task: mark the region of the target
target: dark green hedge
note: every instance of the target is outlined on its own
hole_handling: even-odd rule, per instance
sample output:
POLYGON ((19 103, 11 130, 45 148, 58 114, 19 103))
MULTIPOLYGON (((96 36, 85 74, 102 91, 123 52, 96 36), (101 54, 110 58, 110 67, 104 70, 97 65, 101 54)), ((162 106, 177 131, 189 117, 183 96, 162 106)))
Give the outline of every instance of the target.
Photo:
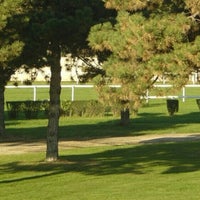
POLYGON ((97 101, 93 100, 89 100, 91 101, 62 101, 61 104, 61 115, 66 116, 84 116, 88 117, 97 116, 103 116, 105 113, 105 109, 103 105, 97 101))
POLYGON ((196 99, 196 102, 199 109, 200 109, 200 99, 196 99))
POLYGON ((49 102, 47 101, 32 101, 26 100, 28 101, 10 101, 6 102, 8 113, 9 118, 18 118, 21 113, 23 113, 27 119, 38 118, 38 116, 39 112, 44 111, 44 113, 48 110, 49 104, 49 102))
MULTIPOLYGON (((93 100, 89 100, 91 101, 63 101, 61 102, 61 106, 60 115, 63 116, 84 116, 88 117, 99 116, 104 116, 107 111, 107 107, 106 109, 100 102, 93 100)), ((48 116, 49 101, 8 101, 10 102, 6 102, 8 113, 9 118, 17 118, 22 114, 27 119, 38 118, 39 113, 44 115, 42 116, 48 116)))

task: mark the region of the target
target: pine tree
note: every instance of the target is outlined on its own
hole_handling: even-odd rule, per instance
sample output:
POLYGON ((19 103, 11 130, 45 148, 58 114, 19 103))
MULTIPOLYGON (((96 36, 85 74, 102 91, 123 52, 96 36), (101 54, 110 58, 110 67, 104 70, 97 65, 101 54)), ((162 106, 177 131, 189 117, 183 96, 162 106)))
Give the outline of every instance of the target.
POLYGON ((4 95, 5 87, 7 83, 10 79, 10 77, 15 71, 18 66, 15 61, 16 59, 21 53, 24 45, 22 41, 19 40, 19 37, 16 24, 13 24, 13 22, 17 16, 17 15, 21 14, 22 10, 21 11, 22 0, 14 0, 16 1, 8 0, 2 0, 4 1, 0 1, 0 136, 1 136, 5 135, 4 108, 4 95))
POLYGON ((106 72, 106 77, 99 77, 98 83, 100 92, 103 99, 112 103, 116 103, 123 108, 130 107, 136 113, 141 104, 141 97, 145 97, 147 89, 151 89, 159 77, 164 77, 177 88, 183 86, 188 80, 189 75, 195 67, 199 67, 199 40, 198 36, 200 32, 198 18, 192 21, 191 16, 198 11, 194 10, 192 14, 190 10, 198 8, 194 5, 199 5, 199 1, 168 0, 124 0, 120 1, 116 0, 105 0, 105 6, 109 9, 117 9, 116 23, 107 22, 96 25, 92 28, 89 37, 89 44, 94 50, 103 52, 106 51, 111 53, 108 59, 102 64, 106 72), (108 83, 120 84, 121 88, 117 89, 109 88, 104 85, 108 83), (192 5, 191 1, 197 3, 192 5))
POLYGON ((61 70, 60 62, 61 54, 66 52, 74 55, 78 55, 88 53, 88 47, 86 39, 91 26, 97 21, 105 15, 107 15, 101 1, 97 0, 50 0, 52 1, 44 0, 45 1, 37 0, 30 0, 24 5, 28 10, 27 16, 29 20, 24 32, 24 39, 25 45, 22 57, 23 57, 25 63, 30 66, 33 65, 37 66, 44 64, 50 67, 51 71, 50 90, 49 92, 50 96, 50 103, 48 124, 47 131, 47 145, 46 160, 51 161, 56 161, 58 158, 58 145, 59 121, 61 82, 60 74, 61 70), (26 58, 30 58, 30 60, 26 60, 26 58))

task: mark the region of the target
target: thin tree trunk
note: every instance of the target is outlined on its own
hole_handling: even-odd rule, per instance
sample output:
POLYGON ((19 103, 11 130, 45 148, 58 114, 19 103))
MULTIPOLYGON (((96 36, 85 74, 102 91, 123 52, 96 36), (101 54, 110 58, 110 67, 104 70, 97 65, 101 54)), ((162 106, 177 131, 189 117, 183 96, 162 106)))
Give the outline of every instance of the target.
POLYGON ((125 126, 129 124, 130 118, 129 108, 127 108, 122 110, 121 111, 121 125, 125 126))
POLYGON ((2 138, 5 134, 5 124, 4 109, 4 94, 5 88, 4 84, 0 84, 0 135, 2 138))
POLYGON ((61 82, 61 75, 60 56, 60 51, 59 47, 54 49, 53 48, 50 58, 51 72, 50 91, 50 100, 49 115, 47 131, 47 143, 46 160, 49 161, 56 161, 58 158, 58 138, 59 120, 60 102, 61 82))

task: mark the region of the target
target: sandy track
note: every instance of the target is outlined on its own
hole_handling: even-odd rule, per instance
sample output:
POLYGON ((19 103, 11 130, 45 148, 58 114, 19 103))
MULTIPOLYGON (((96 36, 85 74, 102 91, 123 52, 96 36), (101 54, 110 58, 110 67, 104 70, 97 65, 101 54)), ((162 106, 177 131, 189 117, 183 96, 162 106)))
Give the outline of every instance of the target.
MULTIPOLYGON (((68 149, 86 147, 108 146, 124 145, 139 144, 137 143, 146 144, 157 143, 168 142, 172 142, 191 141, 200 140, 200 133, 194 133, 192 134, 175 134, 153 135, 136 136, 122 137, 112 137, 108 138, 94 139, 82 141, 60 141, 59 144, 59 149, 68 149)), ((32 152, 45 152, 46 150, 46 143, 45 141, 33 142, 35 141, 31 142, 10 142, 0 143, 0 155, 18 154, 32 152)))

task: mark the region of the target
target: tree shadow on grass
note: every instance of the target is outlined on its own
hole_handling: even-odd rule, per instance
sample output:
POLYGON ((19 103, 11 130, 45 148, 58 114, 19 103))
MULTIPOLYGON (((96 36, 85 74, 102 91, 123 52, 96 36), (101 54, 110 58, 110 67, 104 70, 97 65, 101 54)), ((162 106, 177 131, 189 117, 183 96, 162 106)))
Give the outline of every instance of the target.
POLYGON ((144 113, 140 114, 136 117, 131 119, 129 125, 125 126, 121 126, 119 120, 109 120, 105 122, 100 122, 96 124, 86 124, 76 125, 60 126, 60 136, 62 139, 73 140, 84 140, 102 138, 111 137, 115 137, 134 136, 143 135, 151 132, 157 132, 160 130, 175 129, 179 127, 184 127, 190 124, 200 124, 200 112, 194 112, 188 114, 180 115, 176 115, 171 117, 160 113, 148 114, 150 113, 144 113))
POLYGON ((145 145, 125 146, 101 148, 97 148, 84 153, 84 150, 66 155, 61 156, 59 161, 54 163, 48 163, 40 161, 36 162, 26 163, 26 161, 18 161, 2 164, 0 166, 1 174, 12 174, 12 178, 0 180, 0 184, 16 182, 34 179, 39 179, 44 177, 53 176, 60 174, 64 174, 72 172, 88 175, 93 175, 98 176, 120 174, 126 174, 139 175, 151 173, 164 174, 184 173, 198 171, 200 170, 200 148, 199 150, 200 142, 181 142, 179 143, 169 143, 145 145), (26 172, 33 173, 30 175, 19 177, 20 172, 24 172, 21 174, 26 174, 26 172))
POLYGON ((172 116, 164 115, 161 113, 149 114, 151 113, 145 113, 139 114, 139 117, 133 120, 136 125, 135 129, 136 133, 138 130, 139 132, 148 131, 163 130, 171 128, 184 127, 188 125, 189 124, 199 124, 200 122, 200 112, 193 112, 188 114, 176 115, 172 116))
MULTIPOLYGON (((129 125, 125 126, 120 126, 120 120, 118 119, 109 118, 109 116, 106 121, 105 118, 100 119, 95 123, 86 124, 84 120, 82 124, 81 123, 77 124, 61 125, 59 128, 59 136, 61 140, 86 140, 102 138, 115 137, 135 136, 142 135, 155 132, 163 131, 169 129, 174 129, 188 126, 188 124, 200 124, 200 112, 194 112, 192 113, 172 116, 172 117, 165 115, 162 113, 140 113, 137 117, 133 117, 130 121, 129 125)), ((46 140, 46 127, 17 128, 17 126, 13 128, 9 128, 9 124, 7 129, 8 135, 13 135, 13 139, 16 135, 17 140, 25 141, 38 140, 46 140)), ((77 122, 80 119, 76 118, 77 122)), ((195 129, 199 130, 198 127, 195 129)), ((66 121, 68 120, 66 117, 66 121)))

